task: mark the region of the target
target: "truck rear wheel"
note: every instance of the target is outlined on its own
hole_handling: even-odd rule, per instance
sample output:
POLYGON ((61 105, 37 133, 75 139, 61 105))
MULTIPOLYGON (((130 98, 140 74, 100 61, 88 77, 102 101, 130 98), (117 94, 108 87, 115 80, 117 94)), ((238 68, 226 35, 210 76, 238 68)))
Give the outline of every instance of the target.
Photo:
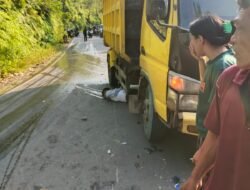
POLYGON ((117 79, 116 78, 115 73, 115 69, 114 67, 110 67, 110 59, 109 54, 107 58, 108 64, 107 63, 108 67, 108 71, 109 85, 113 88, 114 88, 118 87, 118 83, 119 84, 117 79))
POLYGON ((147 85, 145 92, 145 96, 143 108, 143 117, 144 133, 147 139, 151 142, 157 142, 161 141, 165 137, 166 129, 161 122, 157 116, 157 114, 155 113, 153 97, 152 91, 150 85, 147 85))

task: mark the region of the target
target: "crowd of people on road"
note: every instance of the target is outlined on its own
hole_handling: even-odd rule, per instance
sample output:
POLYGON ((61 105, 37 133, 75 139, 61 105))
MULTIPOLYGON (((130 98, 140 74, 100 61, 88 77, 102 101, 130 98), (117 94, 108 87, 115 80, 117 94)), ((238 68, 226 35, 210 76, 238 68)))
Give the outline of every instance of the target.
POLYGON ((193 161, 195 166, 188 180, 182 185, 181 190, 250 190, 250 183, 249 179, 250 175, 250 81, 250 0, 238 0, 239 8, 238 17, 232 21, 227 21, 215 16, 202 16, 190 24, 190 51, 192 55, 197 61, 199 65, 201 83, 198 103, 196 124, 199 131, 199 148, 193 157, 193 161))
POLYGON ((86 42, 88 38, 92 38, 94 34, 95 35, 100 35, 98 36, 102 37, 103 33, 102 25, 94 25, 96 26, 91 27, 93 28, 85 26, 83 29, 84 42, 85 40, 86 42))

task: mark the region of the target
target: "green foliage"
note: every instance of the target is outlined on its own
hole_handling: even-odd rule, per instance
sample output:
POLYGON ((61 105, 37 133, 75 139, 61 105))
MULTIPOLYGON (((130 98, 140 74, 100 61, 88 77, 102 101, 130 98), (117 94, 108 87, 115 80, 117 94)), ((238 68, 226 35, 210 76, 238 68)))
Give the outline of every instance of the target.
POLYGON ((12 5, 12 1, 10 0, 0 0, 0 10, 7 10, 11 9, 12 5))
POLYGON ((13 0, 13 4, 14 4, 16 8, 20 9, 25 7, 26 5, 26 1, 24 0, 13 0))
POLYGON ((101 21, 101 5, 100 0, 22 0, 0 0, 0 73, 0 77, 4 76, 8 73, 15 72, 22 67, 25 67, 25 61, 29 60, 30 57, 35 58, 33 57, 42 51, 46 51, 55 45, 62 42, 67 30, 76 28, 81 29, 84 25, 99 24, 101 21))

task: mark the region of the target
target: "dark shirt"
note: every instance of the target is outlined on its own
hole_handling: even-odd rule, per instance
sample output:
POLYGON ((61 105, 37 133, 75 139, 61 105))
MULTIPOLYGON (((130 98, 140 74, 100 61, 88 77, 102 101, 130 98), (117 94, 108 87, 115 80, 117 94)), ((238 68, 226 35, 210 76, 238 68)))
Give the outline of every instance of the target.
MULTIPOLYGON (((250 190, 250 128, 246 121, 246 114, 244 104, 240 95, 239 88, 245 80, 249 80, 250 74, 250 70, 241 70, 236 66, 232 66, 226 70, 220 77, 217 84, 216 94, 206 117, 205 122, 205 127, 210 131, 218 136, 218 146, 215 163, 214 171, 208 183, 206 190, 250 190)), ((250 90, 250 83, 247 84, 250 90)))
POLYGON ((222 71, 228 67, 231 66, 236 63, 236 60, 231 49, 229 49, 229 50, 221 54, 214 59, 208 62, 206 68, 205 72, 204 81, 201 81, 198 104, 197 108, 196 121, 196 125, 198 129, 200 137, 205 137, 207 132, 207 130, 204 126, 204 120, 207 114, 209 107, 210 104, 213 99, 215 93, 216 83, 217 80, 222 71))

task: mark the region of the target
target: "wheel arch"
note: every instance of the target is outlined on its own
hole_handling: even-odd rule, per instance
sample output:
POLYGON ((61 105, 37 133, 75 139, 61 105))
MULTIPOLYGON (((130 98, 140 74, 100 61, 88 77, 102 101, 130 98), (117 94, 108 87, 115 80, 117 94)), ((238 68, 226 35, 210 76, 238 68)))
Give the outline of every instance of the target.
POLYGON ((153 99, 154 101, 154 93, 152 87, 152 85, 148 76, 147 73, 142 70, 141 69, 141 74, 139 82, 138 96, 139 100, 144 100, 145 96, 145 91, 148 85, 150 85, 151 90, 153 99))

